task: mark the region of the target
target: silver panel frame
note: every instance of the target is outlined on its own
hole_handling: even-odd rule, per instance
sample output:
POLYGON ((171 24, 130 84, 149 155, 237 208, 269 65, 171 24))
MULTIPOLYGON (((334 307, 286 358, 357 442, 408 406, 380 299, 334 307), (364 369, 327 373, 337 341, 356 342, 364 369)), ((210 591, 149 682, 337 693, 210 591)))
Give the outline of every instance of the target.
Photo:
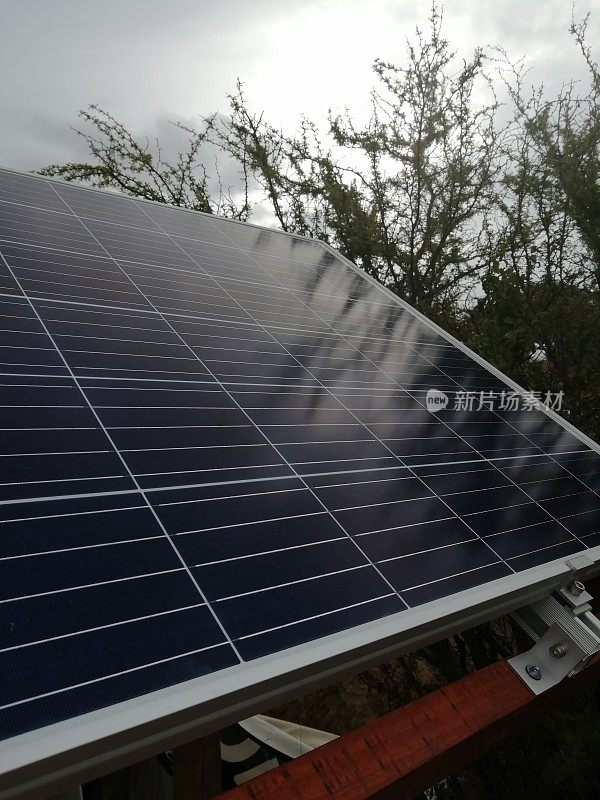
MULTIPOLYGON (((0 800, 42 800, 50 795, 177 746, 320 687, 329 685, 383 661, 414 651, 463 630, 542 599, 568 581, 574 575, 566 562, 584 554, 594 563, 587 575, 600 575, 600 546, 482 585, 369 623, 264 657, 5 740, 0 743, 0 800)), ((522 395, 527 391, 355 265, 325 242, 215 215, 174 207, 186 212, 317 243, 429 328, 522 395)), ((593 450, 600 453, 600 446, 551 409, 543 412, 593 450)), ((104 195, 109 192, 53 178, 0 168, 2 172, 65 185, 104 195)), ((162 206, 158 201, 129 198, 139 202, 162 206)))

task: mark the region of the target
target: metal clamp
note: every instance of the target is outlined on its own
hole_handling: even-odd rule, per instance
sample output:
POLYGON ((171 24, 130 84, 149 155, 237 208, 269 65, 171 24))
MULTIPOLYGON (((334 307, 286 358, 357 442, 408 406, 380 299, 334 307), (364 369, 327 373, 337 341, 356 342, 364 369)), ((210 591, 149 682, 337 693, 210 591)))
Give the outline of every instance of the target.
POLYGON ((592 598, 579 578, 594 564, 586 557, 581 557, 566 563, 571 567, 572 576, 568 583, 548 597, 512 613, 512 617, 529 636, 536 642, 531 649, 508 660, 509 664, 533 693, 537 695, 584 668, 591 656, 600 651, 600 620, 592 613, 590 602, 592 598))

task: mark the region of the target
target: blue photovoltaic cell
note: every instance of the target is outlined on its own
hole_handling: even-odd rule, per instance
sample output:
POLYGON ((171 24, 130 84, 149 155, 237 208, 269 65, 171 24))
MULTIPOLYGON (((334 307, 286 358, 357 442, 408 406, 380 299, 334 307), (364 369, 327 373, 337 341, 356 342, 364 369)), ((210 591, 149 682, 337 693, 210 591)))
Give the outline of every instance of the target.
POLYGON ((540 411, 455 406, 460 393, 509 392, 508 386, 317 242, 155 204, 9 172, 0 172, 0 590, 0 734, 5 738, 339 632, 600 545, 600 455, 540 411), (426 409, 426 392, 433 387, 449 394, 449 407, 434 414, 426 409))

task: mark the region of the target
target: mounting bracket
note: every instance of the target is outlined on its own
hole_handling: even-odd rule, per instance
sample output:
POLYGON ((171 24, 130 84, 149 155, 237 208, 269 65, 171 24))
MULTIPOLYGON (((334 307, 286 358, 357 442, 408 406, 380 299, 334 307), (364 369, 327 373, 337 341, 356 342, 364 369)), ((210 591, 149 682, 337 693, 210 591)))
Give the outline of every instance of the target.
POLYGON ((600 651, 600 620, 592 613, 590 602, 593 598, 586 590, 580 579, 595 565, 587 556, 581 556, 566 562, 571 570, 571 576, 566 584, 546 598, 516 611, 511 615, 519 625, 536 643, 531 649, 508 660, 509 665, 534 694, 538 695, 584 668, 591 656, 600 651))

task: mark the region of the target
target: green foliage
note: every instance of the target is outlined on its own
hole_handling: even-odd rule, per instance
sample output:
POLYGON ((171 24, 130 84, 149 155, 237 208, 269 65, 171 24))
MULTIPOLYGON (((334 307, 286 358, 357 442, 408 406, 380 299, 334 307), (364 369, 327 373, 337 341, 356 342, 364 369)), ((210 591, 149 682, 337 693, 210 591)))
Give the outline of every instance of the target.
POLYGON ((474 93, 488 87, 483 53, 477 49, 470 61, 460 65, 441 34, 441 14, 433 7, 429 37, 417 31, 417 44, 408 46, 408 64, 403 68, 377 61, 374 68, 379 87, 372 93, 370 118, 365 127, 356 124, 349 113, 330 116, 327 133, 321 137, 315 124, 303 119, 299 133, 289 138, 248 111, 240 86, 230 100, 231 116, 215 125, 215 142, 255 177, 283 230, 324 238, 403 298, 437 320, 451 319, 464 293, 475 284, 485 265, 479 259, 481 218, 489 208, 495 178, 499 171, 501 133, 496 130, 494 113, 497 105, 492 94, 490 103, 475 109, 474 93))
POLYGON ((80 130, 75 130, 86 142, 93 160, 89 163, 71 163, 64 165, 51 165, 40 171, 42 175, 56 176, 68 181, 81 181, 95 187, 116 189, 126 194, 210 213, 214 210, 208 193, 206 172, 199 160, 199 154, 202 144, 206 141, 212 120, 207 120, 205 128, 198 132, 189 130, 180 125, 178 127, 189 134, 188 148, 178 155, 175 163, 165 162, 162 158, 159 142, 155 143, 153 153, 149 140, 137 141, 126 127, 107 112, 96 105, 92 105, 80 112, 80 116, 88 128, 95 129, 96 135, 80 130))
POLYGON ((596 289, 600 286, 600 190, 600 71, 597 63, 593 60, 591 50, 585 39, 588 16, 580 24, 572 20, 571 31, 588 68, 590 83, 590 92, 582 97, 577 94, 574 83, 568 84, 555 101, 535 103, 525 111, 525 119, 534 132, 543 157, 547 160, 564 193, 566 209, 578 228, 593 263, 596 289))
POLYGON ((471 346, 521 385, 532 387, 539 391, 556 393, 563 390, 565 399, 563 414, 593 438, 600 439, 600 295, 575 283, 545 277, 537 281, 528 281, 514 271, 506 269, 488 273, 483 283, 484 295, 469 312, 465 326, 471 346))

